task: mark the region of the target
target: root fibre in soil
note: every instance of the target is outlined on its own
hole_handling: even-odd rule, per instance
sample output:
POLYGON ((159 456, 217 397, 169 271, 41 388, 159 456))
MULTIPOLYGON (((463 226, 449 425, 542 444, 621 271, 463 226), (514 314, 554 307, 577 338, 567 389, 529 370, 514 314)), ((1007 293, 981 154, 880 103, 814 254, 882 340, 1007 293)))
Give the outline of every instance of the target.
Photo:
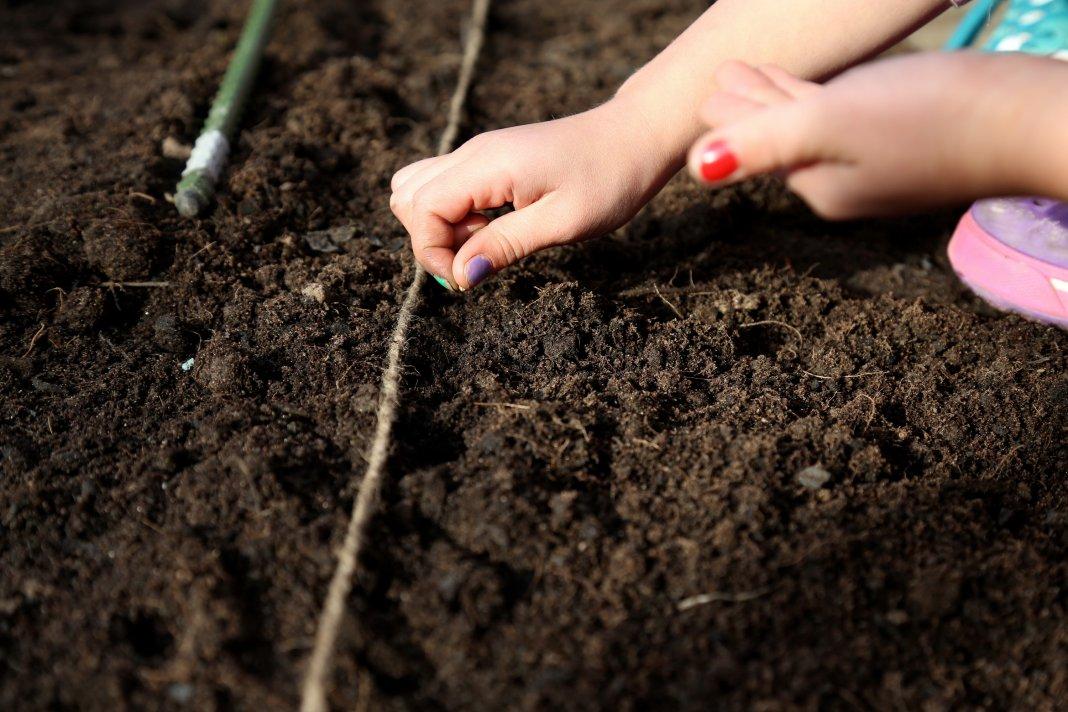
MULTIPOLYGON (((462 299, 429 291, 406 344, 404 399, 382 502, 349 602, 331 701, 336 708, 403 709, 957 707, 1055 709, 1068 694, 1066 423, 1068 338, 1061 332, 987 310, 959 289, 941 255, 954 215, 845 225, 821 224, 771 182, 709 195, 678 179, 628 227, 607 239, 539 256, 462 299)), ((399 165, 432 151, 456 72, 467 2, 285 2, 214 210, 203 221, 181 221, 164 199, 182 165, 161 151, 165 138, 191 143, 243 20, 244 2, 10 2, 0 13, 0 572, 0 709, 292 709, 374 422, 381 366, 410 269, 405 237, 387 210, 388 178, 399 165), (108 282, 154 282, 154 287, 102 286, 108 282)), ((518 0, 498 4, 468 114, 468 133, 577 111, 599 101, 705 7, 691 0, 546 3, 518 0)))

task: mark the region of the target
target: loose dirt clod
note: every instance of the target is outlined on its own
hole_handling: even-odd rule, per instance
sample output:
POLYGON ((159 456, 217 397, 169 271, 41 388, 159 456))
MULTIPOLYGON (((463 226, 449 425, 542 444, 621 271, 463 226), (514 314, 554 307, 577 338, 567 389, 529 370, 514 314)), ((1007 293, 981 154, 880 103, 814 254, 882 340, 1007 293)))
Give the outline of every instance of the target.
POLYGON ((89 287, 83 287, 74 290, 62 297, 61 302, 56 312, 56 322, 70 331, 85 332, 94 330, 103 320, 108 307, 104 292, 100 289, 89 287))
POLYGON ((205 343, 196 356, 192 373, 194 380, 213 393, 219 395, 231 394, 236 395, 247 393, 256 387, 257 380, 249 362, 247 354, 240 348, 221 338, 217 338, 205 343))
POLYGON ((98 220, 87 226, 83 233, 85 255, 89 263, 109 278, 116 281, 127 281, 138 280, 148 276, 152 270, 154 250, 159 239, 159 232, 149 225, 130 220, 116 225, 113 221, 98 220))
POLYGON ((154 343, 167 351, 174 353, 183 353, 190 347, 191 336, 175 314, 161 314, 152 325, 154 343))

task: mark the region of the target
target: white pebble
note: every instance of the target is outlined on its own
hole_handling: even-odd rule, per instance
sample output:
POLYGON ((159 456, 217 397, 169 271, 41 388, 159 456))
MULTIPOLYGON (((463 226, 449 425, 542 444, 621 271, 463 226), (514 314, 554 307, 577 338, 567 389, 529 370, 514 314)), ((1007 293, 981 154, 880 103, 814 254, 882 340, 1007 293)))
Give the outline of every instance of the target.
POLYGON ((831 478, 831 474, 825 469, 818 465, 814 465, 805 468, 798 473, 796 477, 797 481, 804 487, 812 489, 819 489, 825 485, 831 478))

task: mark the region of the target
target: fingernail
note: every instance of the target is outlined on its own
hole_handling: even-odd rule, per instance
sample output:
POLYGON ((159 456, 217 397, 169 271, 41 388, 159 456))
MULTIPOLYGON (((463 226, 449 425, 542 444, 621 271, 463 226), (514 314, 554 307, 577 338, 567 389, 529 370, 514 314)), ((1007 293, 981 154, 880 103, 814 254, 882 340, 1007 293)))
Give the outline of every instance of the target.
POLYGON ((493 264, 484 256, 478 255, 467 262, 465 268, 465 275, 471 287, 475 286, 481 282, 493 272, 493 264))
POLYGON ((709 182, 715 182, 723 180, 733 174, 739 167, 738 160, 725 141, 718 140, 706 145, 700 156, 700 172, 703 179, 709 182))
POLYGON ((436 275, 431 275, 436 282, 450 292, 453 291, 453 287, 449 282, 442 278, 436 275))

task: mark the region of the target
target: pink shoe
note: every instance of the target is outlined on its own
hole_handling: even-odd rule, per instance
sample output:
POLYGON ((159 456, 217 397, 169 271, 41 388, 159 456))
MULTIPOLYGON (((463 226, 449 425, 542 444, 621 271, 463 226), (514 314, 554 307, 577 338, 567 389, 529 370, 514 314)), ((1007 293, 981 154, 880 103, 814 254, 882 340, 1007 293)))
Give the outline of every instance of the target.
POLYGON ((998 198, 976 202, 960 222, 949 244, 948 251, 950 262, 962 281, 978 295, 998 308, 1068 329, 1068 204, 1042 198, 998 198))

